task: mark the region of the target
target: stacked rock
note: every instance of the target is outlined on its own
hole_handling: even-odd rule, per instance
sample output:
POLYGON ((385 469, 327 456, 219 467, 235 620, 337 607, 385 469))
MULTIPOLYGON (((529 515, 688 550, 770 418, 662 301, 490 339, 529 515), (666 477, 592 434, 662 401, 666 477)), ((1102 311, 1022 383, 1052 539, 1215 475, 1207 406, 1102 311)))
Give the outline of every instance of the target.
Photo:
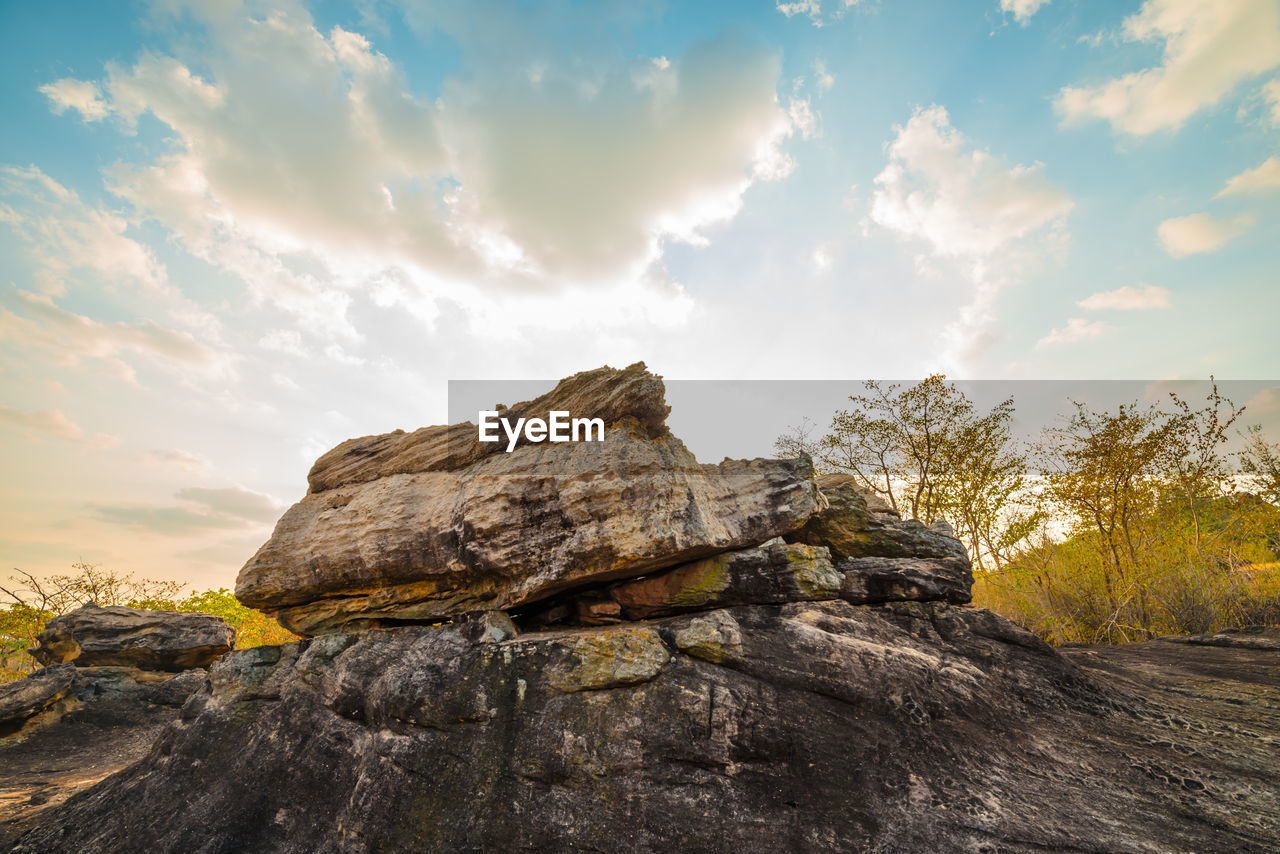
POLYGON ((276 615, 290 629, 304 636, 372 627, 453 620, 474 612, 502 610, 526 626, 600 625, 738 605, 843 599, 854 604, 900 601, 969 602, 972 577, 965 551, 946 526, 901 520, 891 508, 844 476, 815 477, 809 459, 731 461, 705 466, 667 429, 663 382, 639 363, 618 371, 607 367, 571 376, 546 395, 504 410, 505 419, 546 417, 557 410, 606 423, 603 442, 531 444, 481 443, 472 423, 352 439, 319 458, 309 476, 309 493, 283 516, 271 538, 242 569, 235 594, 244 604, 276 615))
POLYGON ((149 703, 163 696, 168 704, 180 703, 203 683, 203 669, 234 648, 235 630, 218 617, 205 614, 147 610, 118 606, 98 607, 92 603, 49 621, 29 653, 44 666, 26 678, 0 688, 0 732, 12 731, 69 695, 101 695, 104 683, 110 683, 113 693, 168 681, 176 674, 198 671, 194 678, 185 678, 163 688, 146 687, 140 692, 149 703))

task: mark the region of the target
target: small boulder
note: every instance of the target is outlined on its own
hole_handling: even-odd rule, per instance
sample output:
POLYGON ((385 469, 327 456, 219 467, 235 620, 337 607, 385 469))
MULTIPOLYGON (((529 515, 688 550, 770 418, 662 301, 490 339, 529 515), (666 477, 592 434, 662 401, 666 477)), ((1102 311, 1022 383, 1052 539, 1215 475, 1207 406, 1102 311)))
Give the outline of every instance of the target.
POLYGON ((179 671, 206 666, 233 648, 235 631, 220 618, 206 614, 147 610, 116 606, 100 607, 91 604, 49 621, 29 653, 44 665, 72 663, 80 667, 111 665, 158 671, 179 671))
POLYGON ((611 588, 610 595, 628 619, 644 619, 694 610, 709 610, 745 604, 776 604, 799 601, 835 599, 841 590, 841 577, 832 566, 827 548, 799 544, 789 545, 779 541, 754 548, 721 554, 640 579, 621 583, 611 588))
POLYGON ((0 731, 15 727, 42 711, 66 695, 73 687, 77 673, 73 665, 55 664, 36 671, 25 678, 0 687, 0 731))
POLYGON ((918 520, 902 520, 897 512, 881 498, 862 489, 851 475, 835 474, 818 477, 816 481, 829 507, 813 515, 802 528, 786 536, 787 541, 827 547, 835 561, 856 557, 940 558, 968 558, 963 545, 945 522, 928 527, 918 520))
POLYGON ((841 560, 834 569, 842 575, 840 597, 852 604, 870 604, 897 601, 944 601, 954 604, 970 603, 973 578, 968 560, 959 557, 921 558, 860 557, 841 560))

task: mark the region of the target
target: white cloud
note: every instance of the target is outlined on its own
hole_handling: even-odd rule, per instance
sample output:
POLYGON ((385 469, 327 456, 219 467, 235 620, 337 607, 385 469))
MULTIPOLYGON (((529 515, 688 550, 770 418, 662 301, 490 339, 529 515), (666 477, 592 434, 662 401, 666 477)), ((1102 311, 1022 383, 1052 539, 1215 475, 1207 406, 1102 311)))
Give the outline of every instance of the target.
POLYGON ((935 257, 957 263, 975 288, 971 299, 944 333, 947 348, 943 361, 971 361, 995 340, 989 329, 995 319, 995 303, 1000 289, 1065 240, 1065 220, 1074 203, 1067 194, 1044 177, 1042 164, 1015 165, 977 146, 951 126, 947 110, 937 105, 917 110, 907 124, 896 128, 896 137, 887 147, 889 162, 875 179, 870 220, 907 238, 925 241, 935 257))
POLYGON ((835 82, 835 77, 827 69, 825 62, 821 59, 816 59, 813 66, 815 78, 815 85, 819 94, 824 94, 831 90, 835 82))
POLYGON ((58 307, 50 297, 18 290, 11 298, 22 314, 0 309, 0 340, 12 340, 25 350, 38 347, 49 351, 55 364, 76 365, 82 357, 103 360, 118 379, 133 380, 132 368, 120 359, 126 355, 141 355, 158 367, 185 375, 192 371, 214 376, 224 376, 232 369, 229 355, 198 340, 190 333, 165 328, 148 319, 104 323, 58 307))
POLYGON ((1258 194, 1280 190, 1280 157, 1272 156, 1257 167, 1245 171, 1230 179, 1224 187, 1214 198, 1218 198, 1236 195, 1258 194))
POLYGON ((1064 327, 1053 330, 1037 342, 1036 347, 1041 348, 1078 342, 1098 338, 1110 331, 1112 327, 1103 321, 1099 320, 1089 321, 1083 318, 1070 318, 1064 327))
POLYGON ((52 109, 59 115, 70 109, 74 109, 80 113, 84 121, 97 121, 106 117, 110 112, 108 105, 101 97, 101 92, 95 84, 70 78, 64 78, 39 87, 39 91, 48 97, 52 104, 52 109))
POLYGON ((1042 7, 1049 4, 1050 0, 1001 0, 1001 9, 1005 12, 1012 12, 1016 20, 1021 24, 1025 26, 1033 15, 1042 7))
POLYGON ((688 316, 689 296, 665 281, 661 259, 668 242, 707 245, 710 227, 736 217, 753 182, 784 179, 796 166, 786 142, 818 133, 817 117, 807 98, 778 102, 779 58, 766 49, 727 37, 665 57, 606 58, 567 65, 545 59, 555 34, 544 20, 502 5, 464 15, 446 8, 405 6, 404 16, 415 29, 451 32, 476 72, 448 78, 432 101, 415 94, 401 70, 360 34, 339 27, 321 34, 302 6, 282 2, 267 14, 225 13, 203 4, 180 4, 184 22, 205 30, 171 56, 147 52, 128 65, 107 65, 100 99, 125 131, 146 111, 173 130, 173 149, 148 163, 116 165, 109 170, 110 189, 143 217, 159 222, 187 252, 242 281, 254 306, 268 305, 289 313, 316 351, 350 358, 363 339, 351 312, 366 297, 429 326, 454 305, 468 323, 492 316, 506 329, 528 327, 528 314, 502 310, 521 292, 554 304, 558 316, 576 309, 571 295, 597 291, 612 301, 645 301, 641 316, 688 316))
POLYGON ((8 406, 0 405, 0 426, 19 431, 32 440, 49 437, 100 447, 108 447, 117 440, 113 437, 102 434, 90 436, 59 409, 36 411, 24 411, 8 406))
POLYGON ((1042 175, 1043 165, 1013 165, 974 145, 951 125, 946 109, 937 105, 917 111, 905 126, 896 128, 897 136, 888 148, 889 162, 876 179, 871 214, 873 221, 905 236, 927 241, 937 255, 969 260, 983 267, 1013 242, 1052 223, 1060 222, 1073 207, 1072 199, 1042 175))
POLYGON ((1242 215, 1229 219, 1221 219, 1206 212, 1166 220, 1160 223, 1157 230, 1160 241, 1168 254, 1176 258, 1194 254, 1216 251, 1249 229, 1254 223, 1253 217, 1242 215))
POLYGON ((178 449, 146 451, 141 457, 146 464, 173 468, 191 474, 205 474, 212 469, 212 461, 202 455, 178 449))
POLYGON ((798 15, 806 15, 814 26, 820 28, 831 22, 839 19, 850 8, 859 4, 862 0, 838 0, 824 4, 823 0, 793 0, 789 2, 782 0, 777 0, 775 8, 789 18, 798 15))
POLYGON ((1280 128, 1280 78, 1276 78, 1267 82, 1262 88, 1262 94, 1270 109, 1270 120, 1272 125, 1280 128))
POLYGON ((1089 311, 1112 310, 1142 310, 1156 308, 1167 308, 1169 304, 1169 290, 1163 287, 1143 284, 1137 287, 1127 285, 1109 292, 1098 292, 1078 302, 1079 306, 1089 311))
POLYGON ((85 204, 76 194, 34 167, 21 168, 0 166, 0 195, 10 203, 0 206, 0 221, 8 224, 30 248, 41 270, 41 281, 46 290, 57 293, 64 289, 66 279, 77 270, 89 270, 97 283, 128 284, 174 296, 168 285, 167 273, 151 249, 127 236, 128 221, 119 214, 85 204))
POLYGON ((1066 123, 1098 118, 1108 120, 1116 130, 1136 136, 1179 127, 1198 111, 1213 106, 1247 80, 1280 65, 1280 10, 1274 0, 1146 0, 1138 12, 1124 21, 1123 36, 1131 42, 1163 44, 1161 64, 1112 79, 1098 85, 1062 88, 1055 105, 1066 123))
POLYGON ((821 5, 820 0, 795 0, 795 2, 783 2, 779 0, 776 4, 777 9, 789 18, 799 14, 807 15, 818 28, 824 25, 821 16, 821 5))

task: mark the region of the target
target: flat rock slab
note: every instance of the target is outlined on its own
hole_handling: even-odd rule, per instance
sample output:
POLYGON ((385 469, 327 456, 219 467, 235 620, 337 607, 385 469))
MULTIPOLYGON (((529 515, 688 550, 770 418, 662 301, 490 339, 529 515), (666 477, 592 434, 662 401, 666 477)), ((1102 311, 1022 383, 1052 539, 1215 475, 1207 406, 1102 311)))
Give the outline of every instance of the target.
MULTIPOLYGON (((350 439, 322 455, 314 464, 307 478, 312 493, 395 475, 464 469, 488 456, 504 452, 508 444, 505 435, 499 443, 478 442, 477 425, 465 422, 453 425, 424 427, 409 433, 399 429, 391 433, 350 439)), ((623 369, 601 368, 579 373, 560 381, 552 391, 530 401, 517 403, 503 410, 501 415, 513 424, 517 418, 548 418, 551 410, 568 411, 573 417, 600 418, 607 425, 626 423, 639 431, 655 436, 665 432, 665 420, 671 409, 665 402, 665 388, 660 378, 648 372, 642 361, 623 369)), ((521 437, 517 445, 529 444, 526 438, 521 437)))
POLYGON ((196 694, 143 760, 28 824, 14 851, 268 851, 277 852, 470 851, 906 852, 937 851, 1274 852, 1280 845, 1280 777, 1275 770, 1280 708, 1274 652, 1152 643, 1133 648, 1073 650, 1069 659, 991 612, 933 602, 856 606, 836 601, 722 609, 609 628, 531 633, 500 641, 474 641, 453 625, 376 630, 231 653, 211 670, 211 691, 196 694))
POLYGON ((37 670, 23 679, 0 686, 0 734, 17 727, 61 698, 70 690, 75 680, 76 672, 72 665, 57 664, 37 670))
POLYGON ((60 665, 50 668, 72 673, 72 684, 57 702, 29 719, 21 730, 0 739, 0 850, 8 850, 11 842, 36 816, 143 758, 163 728, 176 719, 180 709, 193 693, 206 687, 206 671, 194 670, 171 674, 112 667, 87 668, 60 665))
POLYGON ((234 646, 235 631, 220 618, 208 614, 146 610, 116 606, 98 607, 91 604, 49 621, 29 653, 43 664, 73 663, 77 666, 113 665, 163 671, 176 671, 207 666, 234 646))
POLYGON ((840 597, 854 604, 883 603, 893 601, 945 601, 955 604, 965 604, 972 600, 973 577, 969 560, 957 557, 931 558, 904 558, 863 557, 844 559, 835 565, 842 578, 840 597))
POLYGON ((576 587, 641 575, 725 551, 750 547, 800 527, 821 506, 808 460, 752 460, 703 465, 668 431, 653 435, 632 421, 611 425, 602 442, 524 445, 509 453, 490 454, 464 469, 398 473, 311 493, 284 514, 271 538, 240 572, 235 593, 243 604, 271 613, 294 632, 309 635, 391 621, 444 619, 476 610, 508 609, 576 587))
POLYGON ((880 498, 863 490, 851 475, 835 474, 818 477, 817 482, 828 506, 809 520, 803 528, 787 536, 788 541, 828 547, 835 561, 854 557, 955 558, 969 560, 963 545, 946 525, 927 526, 917 520, 902 520, 897 512, 880 498))

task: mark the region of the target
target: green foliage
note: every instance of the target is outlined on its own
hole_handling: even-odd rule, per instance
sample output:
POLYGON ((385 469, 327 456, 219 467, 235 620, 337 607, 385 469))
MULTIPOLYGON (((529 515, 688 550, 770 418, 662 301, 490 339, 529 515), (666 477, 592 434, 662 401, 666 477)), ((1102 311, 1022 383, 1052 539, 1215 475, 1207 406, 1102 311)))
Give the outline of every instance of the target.
POLYGON ((943 519, 951 524, 966 545, 977 567, 997 566, 1040 520, 1034 509, 1023 507, 1021 498, 1026 489, 1026 461, 1012 446, 1013 399, 1005 400, 986 413, 979 412, 965 394, 938 374, 909 387, 867 381, 864 394, 849 397, 850 407, 835 414, 829 431, 819 439, 807 420, 777 439, 774 449, 785 455, 811 454, 820 473, 848 472, 865 488, 883 497, 902 515, 932 523, 943 519))
POLYGON ((91 602, 101 606, 121 605, 134 608, 207 613, 221 618, 236 630, 236 649, 285 643, 299 638, 269 616, 245 607, 225 587, 180 597, 186 584, 174 581, 136 580, 130 575, 80 562, 73 564, 74 574, 37 579, 29 573, 16 570, 9 587, 0 586, 0 593, 9 601, 0 604, 0 683, 23 678, 38 666, 27 653, 47 621, 91 602))
POLYGON ((1076 401, 1059 426, 1044 430, 1037 442, 1020 449, 1011 439, 1012 399, 983 414, 939 375, 908 388, 867 383, 865 395, 850 397, 851 409, 836 413, 830 431, 821 438, 807 421, 780 437, 774 447, 781 453, 809 452, 822 472, 845 471, 911 518, 952 523, 975 564, 975 601, 1016 620, 1051 642, 1125 642, 1170 633, 1196 633, 1255 623, 1280 624, 1280 446, 1268 441, 1257 426, 1247 429, 1237 468, 1224 448, 1242 412, 1214 386, 1198 409, 1172 393, 1166 406, 1123 405, 1112 411, 1098 411, 1076 401))
POLYGON ((298 640, 298 636, 281 626, 275 619, 241 604, 227 588, 219 588, 192 594, 173 604, 172 610, 195 612, 211 614, 219 617, 236 629, 236 648, 240 649, 265 645, 276 645, 298 640))

